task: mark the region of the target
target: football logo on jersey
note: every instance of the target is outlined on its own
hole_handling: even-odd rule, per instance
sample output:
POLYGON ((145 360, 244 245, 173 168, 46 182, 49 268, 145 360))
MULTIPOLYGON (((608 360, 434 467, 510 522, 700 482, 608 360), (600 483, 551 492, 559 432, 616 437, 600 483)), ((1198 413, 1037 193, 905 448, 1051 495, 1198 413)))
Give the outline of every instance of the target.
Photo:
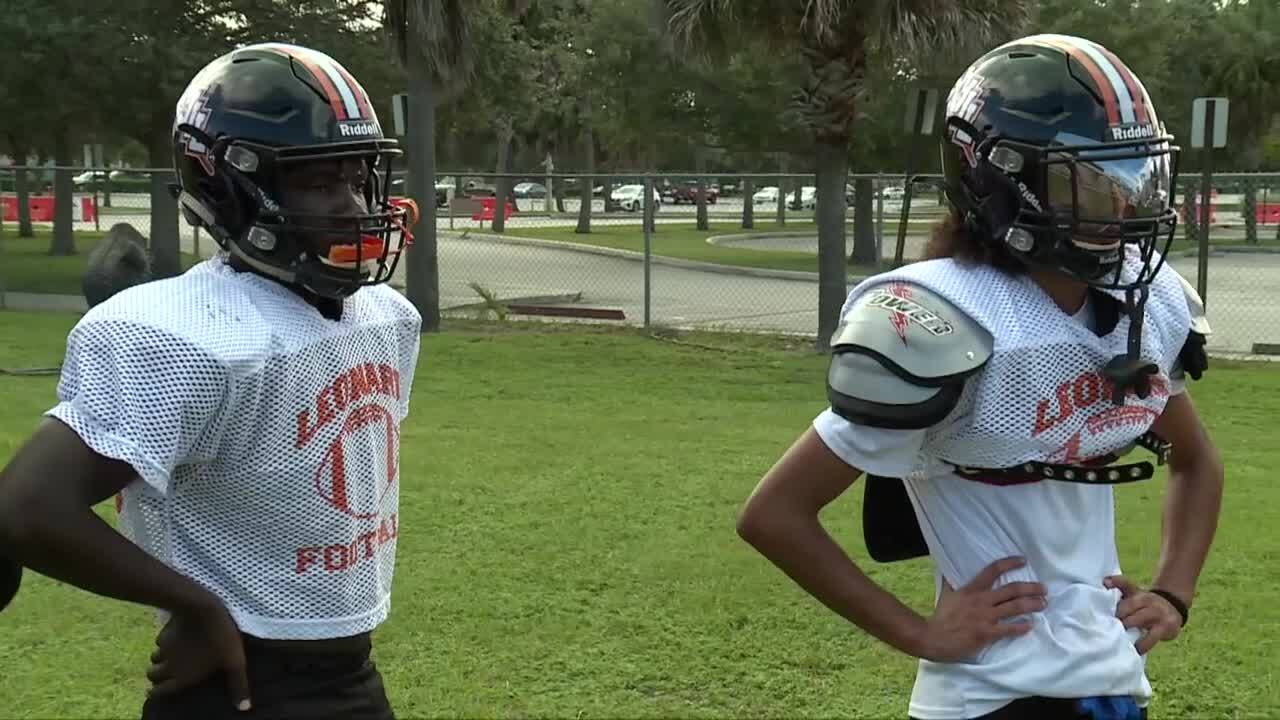
POLYGON ((365 363, 348 369, 320 392, 315 401, 315 416, 309 407, 298 413, 295 447, 300 449, 310 444, 320 430, 338 422, 342 413, 347 413, 315 473, 314 482, 317 493, 330 505, 343 513, 359 519, 378 517, 383 498, 396 481, 399 434, 396 418, 381 404, 368 401, 379 396, 398 400, 402 397, 399 372, 388 365, 365 363), (371 500, 368 492, 352 493, 352 477, 378 484, 376 497, 371 500), (348 458, 348 448, 355 447, 366 450, 381 445, 381 451, 373 454, 365 452, 354 458, 348 458))
MULTIPOLYGON (((1041 399, 1037 405, 1032 437, 1037 437, 1066 423, 1079 413, 1089 413, 1105 399, 1110 398, 1112 383, 1098 372, 1088 371, 1071 380, 1059 384, 1052 398, 1041 399)), ((1135 437, 1146 431, 1159 413, 1143 405, 1129 405, 1113 406, 1108 402, 1108 407, 1093 413, 1085 420, 1084 427, 1072 434, 1063 445, 1045 458, 1047 462, 1074 464, 1090 461, 1080 455, 1081 439, 1127 427, 1135 428, 1135 437)), ((1170 389, 1164 376, 1152 376, 1151 381, 1151 393, 1153 397, 1167 397, 1170 389)), ((1130 396, 1136 395, 1130 390, 1130 396)))

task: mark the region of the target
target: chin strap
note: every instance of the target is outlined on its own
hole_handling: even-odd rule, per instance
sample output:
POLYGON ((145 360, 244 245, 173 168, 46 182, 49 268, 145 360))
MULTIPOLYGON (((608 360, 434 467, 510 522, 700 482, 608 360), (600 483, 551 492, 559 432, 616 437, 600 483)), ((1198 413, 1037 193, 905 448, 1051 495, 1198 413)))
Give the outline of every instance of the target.
POLYGON ((1144 399, 1149 395, 1151 387, 1150 377, 1158 373, 1157 365, 1143 359, 1140 355, 1145 306, 1150 290, 1145 284, 1136 289, 1132 288, 1126 290, 1125 301, 1125 311, 1131 321, 1128 330, 1126 354, 1116 356, 1103 368, 1103 373, 1113 384, 1112 402, 1116 405, 1123 405, 1127 394, 1131 390, 1140 398, 1144 399))

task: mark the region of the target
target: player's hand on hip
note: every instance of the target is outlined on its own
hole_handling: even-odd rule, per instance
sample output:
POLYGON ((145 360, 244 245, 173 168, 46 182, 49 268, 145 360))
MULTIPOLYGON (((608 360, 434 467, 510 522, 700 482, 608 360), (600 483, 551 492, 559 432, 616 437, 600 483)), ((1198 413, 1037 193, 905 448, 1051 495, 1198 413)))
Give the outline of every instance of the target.
POLYGON ((1014 582, 993 588, 1000 575, 1025 565, 1025 560, 1017 557, 1007 557, 996 561, 986 567, 969 583, 956 590, 943 580, 943 589, 932 617, 928 621, 922 658, 940 662, 957 662, 970 658, 997 639, 1025 634, 1033 625, 1027 620, 1004 622, 1008 618, 1040 611, 1046 607, 1047 588, 1039 582, 1014 582))
POLYGON ((1143 590, 1126 578, 1119 576, 1110 576, 1104 579, 1104 586, 1120 590, 1121 599, 1117 606, 1116 617, 1120 619, 1126 629, 1139 628, 1143 634, 1134 645, 1138 653, 1144 655, 1160 642, 1173 640, 1179 635, 1182 627, 1182 618, 1178 611, 1169 601, 1157 594, 1143 590))
POLYGON ((215 600, 204 607, 191 611, 175 612, 156 638, 157 649, 151 656, 152 664, 146 676, 152 683, 150 694, 160 695, 175 692, 197 684, 218 671, 225 673, 232 705, 240 710, 250 710, 251 706, 245 654, 240 631, 222 604, 215 600))

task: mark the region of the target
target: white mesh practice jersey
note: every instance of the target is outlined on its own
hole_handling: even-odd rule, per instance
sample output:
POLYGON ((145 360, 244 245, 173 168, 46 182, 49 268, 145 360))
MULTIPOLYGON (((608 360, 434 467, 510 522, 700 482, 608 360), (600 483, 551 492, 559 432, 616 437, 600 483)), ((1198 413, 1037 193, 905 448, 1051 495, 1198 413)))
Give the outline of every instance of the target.
MULTIPOLYGON (((1098 373, 1108 360, 1125 351, 1129 323, 1126 317, 1105 338, 1095 336, 1089 305, 1073 317, 1063 312, 1030 278, 1009 276, 991 268, 940 260, 913 264, 867 280, 852 291, 845 313, 859 294, 881 287, 906 296, 921 285, 947 298, 992 332, 995 346, 989 364, 970 378, 955 410, 940 423, 926 430, 894 430, 855 425, 826 409, 813 423, 825 443, 848 464, 873 474, 903 478, 936 570, 936 591, 944 580, 958 589, 994 560, 1009 556, 1025 556, 1028 565, 1006 574, 997 582, 1038 581, 1048 586, 1047 609, 1027 616, 1034 628, 1026 636, 998 641, 961 664, 920 661, 909 714, 930 720, 976 717, 1023 696, 1078 697, 1129 694, 1145 705, 1151 693, 1143 659, 1133 647, 1138 631, 1126 631, 1115 615, 1119 592, 1103 587, 1103 577, 1121 572, 1115 540, 1114 486, 1049 480, 1013 485, 989 484, 957 475, 940 459, 972 467, 1006 467, 1028 461, 1076 463, 1123 448, 1149 429, 1171 395, 1183 392, 1182 383, 1168 377, 1188 332, 1191 319, 1179 277, 1165 264, 1151 287, 1144 326, 1143 355, 1160 366, 1152 394, 1145 401, 1131 395, 1124 406, 1113 406, 1109 386, 1098 373)), ((885 327, 908 343, 923 327, 886 308, 885 327)))
POLYGON ((121 530, 149 553, 218 594, 243 632, 264 638, 311 639, 346 636, 370 630, 387 617, 399 526, 399 427, 407 412, 419 347, 420 316, 408 301, 388 286, 368 286, 346 300, 341 320, 329 320, 285 286, 250 273, 235 272, 219 257, 201 263, 181 276, 136 286, 89 310, 70 334, 55 407, 48 413, 66 423, 97 453, 129 462, 141 477, 125 489, 119 502, 121 530))

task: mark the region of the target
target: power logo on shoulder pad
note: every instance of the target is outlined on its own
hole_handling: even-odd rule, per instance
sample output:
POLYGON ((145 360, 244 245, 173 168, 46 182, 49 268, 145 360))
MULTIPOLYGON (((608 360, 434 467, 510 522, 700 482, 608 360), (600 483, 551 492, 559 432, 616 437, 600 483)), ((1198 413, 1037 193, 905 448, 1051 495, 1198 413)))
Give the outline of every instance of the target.
POLYGON ((910 287, 903 283, 893 283, 890 287, 874 290, 868 300, 868 306, 881 308, 890 312, 890 321, 902 342, 906 344, 906 332, 909 324, 917 325, 935 336, 947 335, 954 332, 954 327, 935 313, 913 299, 910 287))

